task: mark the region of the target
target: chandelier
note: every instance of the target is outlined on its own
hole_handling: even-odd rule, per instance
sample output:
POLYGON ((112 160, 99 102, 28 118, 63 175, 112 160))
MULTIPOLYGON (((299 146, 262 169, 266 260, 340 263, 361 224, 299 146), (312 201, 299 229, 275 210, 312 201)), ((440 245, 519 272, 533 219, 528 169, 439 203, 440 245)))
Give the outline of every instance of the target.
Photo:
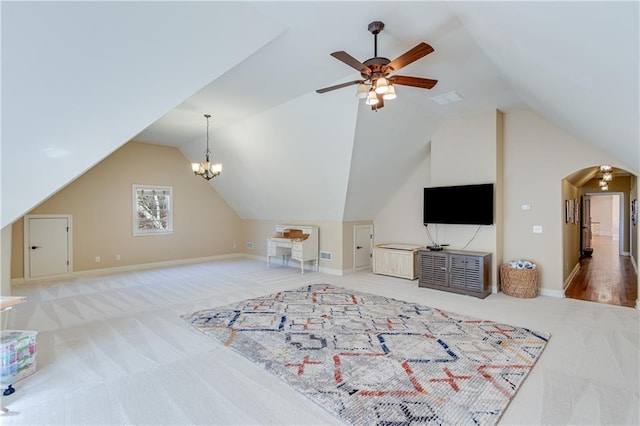
POLYGON ((602 174, 602 176, 599 182, 599 186, 602 191, 606 191, 609 190, 608 185, 612 180, 613 175, 612 174, 612 167, 608 165, 603 165, 599 167, 602 174))
POLYGON ((209 120, 212 115, 206 114, 204 116, 207 122, 206 141, 205 161, 200 163, 192 163, 192 169, 195 175, 199 175, 208 181, 213 178, 220 175, 222 171, 222 164, 218 163, 212 164, 210 160, 210 156, 211 152, 209 148, 209 120))

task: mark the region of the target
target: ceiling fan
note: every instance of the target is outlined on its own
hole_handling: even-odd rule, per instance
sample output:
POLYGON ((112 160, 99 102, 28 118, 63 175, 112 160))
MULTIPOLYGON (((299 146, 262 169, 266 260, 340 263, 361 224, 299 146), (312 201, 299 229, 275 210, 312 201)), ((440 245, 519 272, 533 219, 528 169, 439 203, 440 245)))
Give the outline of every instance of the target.
POLYGON ((394 85, 402 85, 430 89, 435 86, 437 80, 418 77, 395 75, 389 76, 394 72, 435 51, 429 44, 423 42, 398 57, 392 61, 387 58, 377 56, 377 35, 384 29, 384 23, 380 21, 375 21, 368 24, 368 29, 374 36, 374 57, 369 59, 362 63, 344 51, 331 52, 332 56, 360 72, 363 79, 340 84, 316 90, 320 94, 345 87, 358 84, 358 97, 367 99, 366 103, 374 110, 384 107, 384 100, 395 99, 396 95, 394 85))

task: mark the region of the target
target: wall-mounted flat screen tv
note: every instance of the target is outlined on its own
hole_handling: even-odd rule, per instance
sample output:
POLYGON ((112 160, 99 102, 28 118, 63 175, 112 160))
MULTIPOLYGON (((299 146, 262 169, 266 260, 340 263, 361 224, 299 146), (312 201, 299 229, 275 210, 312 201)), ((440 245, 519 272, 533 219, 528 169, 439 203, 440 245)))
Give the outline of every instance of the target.
POLYGON ((476 184, 474 185, 432 187, 424 188, 424 197, 423 224, 458 224, 481 225, 492 225, 494 221, 494 184, 476 184))

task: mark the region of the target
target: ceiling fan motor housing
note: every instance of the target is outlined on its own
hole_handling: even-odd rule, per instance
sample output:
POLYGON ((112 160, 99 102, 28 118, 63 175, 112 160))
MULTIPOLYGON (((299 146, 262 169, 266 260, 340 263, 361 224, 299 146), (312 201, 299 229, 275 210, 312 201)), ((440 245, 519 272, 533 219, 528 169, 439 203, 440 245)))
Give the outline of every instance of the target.
POLYGON ((380 21, 373 21, 375 22, 371 22, 368 26, 368 31, 375 35, 376 35, 381 32, 384 28, 384 23, 380 21))
POLYGON ((376 57, 367 60, 363 63, 371 70, 371 74, 361 73, 361 76, 366 79, 375 79, 385 75, 386 74, 385 67, 391 62, 388 58, 380 57, 376 57))

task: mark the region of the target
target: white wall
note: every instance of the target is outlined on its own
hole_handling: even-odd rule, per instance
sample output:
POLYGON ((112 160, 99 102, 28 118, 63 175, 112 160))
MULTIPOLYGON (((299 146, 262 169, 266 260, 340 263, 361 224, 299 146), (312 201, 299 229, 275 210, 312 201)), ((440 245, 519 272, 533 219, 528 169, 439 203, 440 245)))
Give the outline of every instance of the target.
MULTIPOLYGON (((256 219, 270 221, 278 221, 288 217, 305 222, 321 220, 342 220, 344 208, 357 114, 357 104, 352 92, 347 90, 334 92, 329 96, 320 96, 315 92, 309 93, 231 126, 224 127, 215 133, 214 158, 224 164, 223 174, 212 182, 218 192, 243 219, 256 219), (338 97, 342 100, 336 103, 334 97, 338 97), (313 122, 309 116, 317 117, 313 122)), ((187 158, 195 158, 204 147, 198 143, 180 147, 187 158)))
POLYGON ((104 158, 192 94, 270 41, 285 29, 279 24, 268 20, 245 2, 2 2, 2 205, 0 227, 4 227, 104 158), (34 171, 46 171, 47 179, 33 179, 34 171), (233 48, 211 41, 234 39, 233 48))
POLYGON ((421 163, 414 169, 404 184, 397 188, 393 195, 386 202, 374 219, 374 244, 399 243, 417 244, 425 246, 431 244, 427 237, 422 218, 423 212, 423 188, 430 186, 431 157, 429 151, 425 149, 421 163))
MULTIPOLYGON (((595 235, 609 236, 610 238, 613 234, 613 229, 614 223, 613 210, 614 196, 609 194, 605 195, 592 195, 591 200, 591 210, 592 230, 595 235)), ((619 202, 617 198, 615 202, 619 202)))

